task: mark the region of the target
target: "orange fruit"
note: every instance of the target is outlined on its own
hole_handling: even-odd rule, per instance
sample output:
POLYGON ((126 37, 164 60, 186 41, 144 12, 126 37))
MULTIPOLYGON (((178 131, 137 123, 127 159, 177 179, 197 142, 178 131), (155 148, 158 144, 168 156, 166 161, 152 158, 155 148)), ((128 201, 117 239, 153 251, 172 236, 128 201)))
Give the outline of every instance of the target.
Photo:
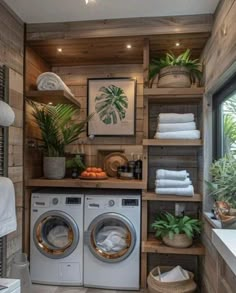
POLYGON ((106 177, 108 175, 104 172, 101 172, 100 175, 102 177, 106 177))
POLYGON ((91 166, 90 168, 89 166, 86 170, 87 172, 91 172, 92 170, 91 166))
POLYGON ((97 173, 97 168, 96 167, 92 167, 91 170, 92 172, 97 173))
POLYGON ((81 174, 81 176, 85 177, 89 176, 88 175, 87 171, 83 171, 81 174))
POLYGON ((97 168, 97 173, 100 173, 104 171, 100 168, 97 168))

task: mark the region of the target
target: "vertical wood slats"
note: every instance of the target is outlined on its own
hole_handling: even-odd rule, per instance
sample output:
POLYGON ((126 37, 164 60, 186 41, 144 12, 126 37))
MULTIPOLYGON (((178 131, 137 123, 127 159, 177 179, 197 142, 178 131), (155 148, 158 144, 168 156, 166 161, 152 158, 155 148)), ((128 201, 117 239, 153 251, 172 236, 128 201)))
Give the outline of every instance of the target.
MULTIPOLYGON (((7 174, 7 165, 6 154, 8 153, 7 148, 7 132, 6 128, 4 128, 0 127, 0 176, 6 176, 7 174)), ((2 237, 1 239, 0 237, 0 277, 4 277, 6 273, 6 237, 2 237)), ((4 66, 0 66, 0 100, 4 100, 5 102, 5 91, 6 87, 5 84, 5 80, 6 70, 4 66)))

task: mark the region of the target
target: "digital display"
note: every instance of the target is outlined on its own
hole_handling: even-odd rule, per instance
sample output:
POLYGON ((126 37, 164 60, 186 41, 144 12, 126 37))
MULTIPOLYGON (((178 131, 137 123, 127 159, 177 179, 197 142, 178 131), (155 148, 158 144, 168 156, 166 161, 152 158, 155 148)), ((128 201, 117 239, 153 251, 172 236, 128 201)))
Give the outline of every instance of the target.
POLYGON ((137 199, 122 199, 122 206, 139 206, 139 200, 137 199))
POLYGON ((71 205, 77 205, 81 204, 81 198, 79 197, 67 197, 66 200, 66 204, 71 205))

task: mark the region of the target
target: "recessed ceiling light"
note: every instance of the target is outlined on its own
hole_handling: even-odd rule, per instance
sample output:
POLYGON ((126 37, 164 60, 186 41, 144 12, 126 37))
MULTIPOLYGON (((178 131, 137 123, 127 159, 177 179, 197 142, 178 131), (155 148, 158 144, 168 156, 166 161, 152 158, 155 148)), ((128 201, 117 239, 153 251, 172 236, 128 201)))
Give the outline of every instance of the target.
POLYGON ((93 3, 97 1, 95 0, 85 0, 86 5, 90 3, 93 3))
POLYGON ((61 53, 62 52, 62 48, 57 48, 57 51, 61 53))
POLYGON ((177 41, 175 45, 178 47, 180 46, 180 43, 178 42, 177 41))
POLYGON ((50 105, 53 105, 53 103, 51 102, 47 103, 50 105))
POLYGON ((131 44, 127 44, 126 47, 127 49, 131 49, 132 47, 132 45, 131 44))

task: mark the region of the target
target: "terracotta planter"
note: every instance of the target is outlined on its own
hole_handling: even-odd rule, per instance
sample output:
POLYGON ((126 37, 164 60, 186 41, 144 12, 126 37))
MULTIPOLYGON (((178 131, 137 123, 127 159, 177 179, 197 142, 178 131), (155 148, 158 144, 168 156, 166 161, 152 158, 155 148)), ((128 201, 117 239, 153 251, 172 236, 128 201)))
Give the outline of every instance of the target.
POLYGON ((168 235, 162 237, 162 241, 168 246, 178 248, 186 248, 191 246, 193 241, 191 237, 190 239, 186 234, 175 234, 173 237, 173 239, 170 239, 168 235))
POLYGON ((187 88, 191 87, 191 83, 189 70, 185 67, 181 66, 168 66, 166 67, 161 69, 159 75, 158 87, 163 88, 187 88))
POLYGON ((66 162, 65 157, 44 157, 44 162, 43 167, 44 177, 48 179, 61 179, 65 177, 66 166, 66 162))

